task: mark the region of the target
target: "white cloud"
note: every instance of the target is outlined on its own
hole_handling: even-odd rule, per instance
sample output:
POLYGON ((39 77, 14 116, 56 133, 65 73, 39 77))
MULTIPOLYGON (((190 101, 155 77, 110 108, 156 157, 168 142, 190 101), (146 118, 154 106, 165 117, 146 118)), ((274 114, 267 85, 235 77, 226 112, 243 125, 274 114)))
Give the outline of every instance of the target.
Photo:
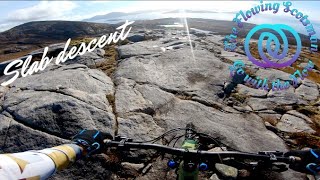
POLYGON ((31 7, 16 10, 12 12, 8 15, 8 21, 25 22, 29 21, 44 20, 48 20, 59 19, 67 13, 71 11, 75 8, 76 8, 76 4, 74 2, 66 1, 42 1, 37 4, 31 7))
POLYGON ((120 8, 114 11, 130 12, 146 10, 156 10, 177 9, 199 10, 208 10, 222 12, 238 11, 242 8, 247 8, 251 7, 254 2, 250 1, 242 2, 244 1, 225 2, 227 1, 141 1, 129 6, 131 7, 120 8))
POLYGON ((13 27, 14 26, 18 25, 18 23, 0 23, 0 32, 6 31, 7 30, 13 27))
POLYGON ((90 1, 87 3, 91 2, 89 3, 98 4, 103 4, 111 2, 109 1, 97 1, 93 0, 95 1, 90 1))
POLYGON ((72 13, 61 17, 60 20, 76 21, 80 21, 82 20, 91 18, 98 15, 104 15, 111 12, 107 11, 95 11, 97 12, 87 13, 72 13))

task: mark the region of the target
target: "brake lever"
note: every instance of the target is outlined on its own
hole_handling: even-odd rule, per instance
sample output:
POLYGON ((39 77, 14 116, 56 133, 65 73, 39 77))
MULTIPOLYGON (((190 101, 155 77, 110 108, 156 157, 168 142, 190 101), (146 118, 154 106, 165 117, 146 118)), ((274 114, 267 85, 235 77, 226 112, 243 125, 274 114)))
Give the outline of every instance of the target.
POLYGON ((257 153, 263 155, 268 155, 272 154, 277 156, 281 156, 285 153, 278 151, 261 151, 257 153))
MULTIPOLYGON (((118 147, 124 147, 125 143, 128 142, 133 142, 133 139, 122 136, 116 136, 113 141, 117 141, 119 142, 118 147)), ((108 144, 108 142, 110 142, 113 140, 107 139, 103 141, 105 142, 103 143, 108 144)))
POLYGON ((133 140, 133 139, 125 137, 126 136, 116 136, 114 139, 114 141, 119 141, 120 142, 124 141, 127 142, 132 142, 133 140))

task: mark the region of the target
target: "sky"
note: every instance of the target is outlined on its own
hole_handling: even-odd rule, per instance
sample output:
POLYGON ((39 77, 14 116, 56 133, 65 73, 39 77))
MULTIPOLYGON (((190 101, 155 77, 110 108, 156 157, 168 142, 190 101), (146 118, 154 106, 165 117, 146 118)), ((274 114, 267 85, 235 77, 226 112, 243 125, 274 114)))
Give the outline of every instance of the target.
MULTIPOLYGON (((174 10, 178 9, 199 10, 209 10, 223 12, 237 12, 241 10, 245 11, 248 10, 254 6, 260 4, 260 1, 0 1, 0 32, 11 28, 17 25, 32 21, 49 20, 81 20, 93 17, 93 16, 106 14, 112 12, 130 12, 146 10, 152 10, 156 11, 163 10, 174 10)), ((304 14, 309 16, 310 21, 318 25, 316 31, 320 32, 320 11, 317 10, 320 6, 320 2, 314 1, 292 1, 294 7, 304 14)), ((277 19, 279 21, 290 21, 295 23, 300 22, 290 15, 283 12, 283 8, 281 5, 277 19)), ((259 18, 252 18, 251 23, 259 23, 262 17, 268 19, 271 23, 275 18, 270 11, 270 14, 265 14, 259 18)), ((263 1, 263 3, 271 2, 273 3, 278 1, 263 1)), ((278 2, 282 4, 282 0, 278 2)))

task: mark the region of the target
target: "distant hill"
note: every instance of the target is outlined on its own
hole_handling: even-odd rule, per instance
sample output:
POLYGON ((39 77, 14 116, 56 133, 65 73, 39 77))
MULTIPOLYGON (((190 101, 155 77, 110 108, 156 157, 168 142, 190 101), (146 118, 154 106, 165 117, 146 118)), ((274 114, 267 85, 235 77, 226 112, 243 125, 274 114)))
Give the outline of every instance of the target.
POLYGON ((65 42, 69 38, 77 38, 86 37, 99 36, 103 34, 108 34, 115 31, 114 26, 108 24, 96 23, 83 22, 73 21, 39 21, 35 22, 29 22, 15 27, 11 29, 4 32, 0 33, 0 61, 7 60, 5 59, 17 58, 11 55, 16 52, 18 56, 29 53, 28 51, 43 47, 50 44, 55 43, 65 42), (10 57, 6 57, 6 56, 10 54, 10 57))
POLYGON ((77 37, 99 35, 112 32, 116 29, 112 26, 107 24, 95 23, 72 21, 39 21, 37 22, 31 22, 20 25, 13 28, 0 34, 0 44, 14 43, 15 44, 33 44, 44 43, 44 41, 53 41, 66 40, 69 38, 73 38, 77 37))
POLYGON ((112 12, 104 15, 98 15, 88 19, 84 19, 83 21, 95 21, 103 19, 112 19, 117 18, 128 15, 133 14, 135 13, 130 13, 116 12, 112 12))
POLYGON ((138 11, 129 13, 119 12, 113 12, 103 15, 98 15, 88 19, 84 19, 83 21, 88 22, 95 22, 101 20, 108 20, 117 19, 121 19, 121 17, 126 16, 142 14, 150 12, 151 11, 138 11))
POLYGON ((174 11, 169 11, 164 13, 164 14, 175 13, 179 13, 183 12, 188 13, 218 13, 215 11, 201 10, 183 10, 185 11, 177 10, 172 10, 174 11))

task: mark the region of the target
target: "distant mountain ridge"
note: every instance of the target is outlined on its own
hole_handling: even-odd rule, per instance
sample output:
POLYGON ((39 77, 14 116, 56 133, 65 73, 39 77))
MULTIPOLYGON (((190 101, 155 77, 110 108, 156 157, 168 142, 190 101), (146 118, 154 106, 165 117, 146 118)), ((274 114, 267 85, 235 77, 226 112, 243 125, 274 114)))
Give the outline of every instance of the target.
POLYGON ((218 13, 215 11, 201 10, 180 10, 176 9, 178 10, 167 11, 169 12, 164 12, 164 14, 173 13, 182 13, 180 12, 189 13, 218 13))
POLYGON ((103 34, 108 34, 115 31, 115 26, 107 24, 86 22, 76 21, 38 21, 36 22, 29 22, 15 27, 11 29, 4 32, 0 33, 0 61, 2 61, 18 57, 27 54, 30 50, 34 50, 38 48, 44 47, 50 44, 57 43, 66 42, 70 38, 74 39, 75 38, 89 37, 100 36, 103 34), (13 54, 18 54, 15 56, 11 55, 13 54))
POLYGON ((113 12, 103 15, 97 15, 93 17, 87 19, 81 20, 87 22, 92 22, 101 20, 106 19, 116 19, 120 18, 124 16, 135 15, 151 12, 152 11, 138 11, 134 12, 127 13, 123 12, 113 12))
MULTIPOLYGON (((154 10, 136 11, 127 13, 123 12, 112 12, 107 14, 101 15, 97 15, 87 19, 83 19, 82 21, 89 22, 109 23, 113 24, 121 21, 122 20, 150 20, 166 18, 178 18, 177 14, 181 13, 194 14, 192 15, 211 14, 220 13, 220 11, 210 10, 204 10, 176 9, 171 10, 169 9, 164 9, 160 10, 154 10)), ((189 17, 192 18, 203 18, 205 17, 189 17)), ((226 13, 236 13, 235 12, 228 12, 223 12, 226 13)), ((204 18, 206 19, 210 19, 212 18, 204 18)))
POLYGON ((84 19, 83 21, 94 21, 104 19, 109 19, 118 18, 126 15, 133 14, 133 13, 116 12, 115 12, 113 12, 103 15, 98 15, 88 19, 84 19))
POLYGON ((65 40, 69 38, 79 37, 83 36, 87 36, 98 35, 111 32, 115 30, 114 26, 107 24, 95 23, 76 21, 37 21, 35 22, 29 22, 15 27, 0 34, 0 44, 4 43, 8 43, 8 41, 12 43, 22 44, 35 43, 43 43, 44 40, 52 41, 55 40, 65 40))

